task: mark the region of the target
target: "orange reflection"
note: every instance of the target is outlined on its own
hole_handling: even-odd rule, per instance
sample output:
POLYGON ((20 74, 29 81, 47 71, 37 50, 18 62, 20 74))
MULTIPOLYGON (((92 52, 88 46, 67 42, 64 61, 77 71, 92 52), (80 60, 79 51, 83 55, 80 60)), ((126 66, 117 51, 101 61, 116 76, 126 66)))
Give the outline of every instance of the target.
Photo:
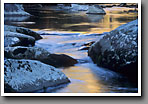
MULTIPOLYGON (((67 19, 69 19, 69 21, 65 19, 58 19, 60 20, 56 22, 59 24, 52 26, 52 24, 45 24, 47 28, 42 29, 42 30, 47 31, 52 33, 54 31, 58 32, 71 33, 81 33, 86 34, 95 33, 99 33, 108 32, 120 26, 121 25, 136 19, 138 18, 138 13, 128 13, 127 11, 131 10, 135 10, 135 8, 116 7, 111 8, 105 8, 104 10, 106 11, 106 15, 88 15, 84 12, 77 13, 71 14, 62 14, 64 15, 68 17, 70 16, 72 17, 67 19), (80 20, 75 20, 75 16, 80 18, 80 20), (60 26, 61 26, 61 28, 57 27, 60 26), (68 22, 70 21, 71 23, 68 22), (72 21, 74 22, 71 22, 72 21), (80 22, 77 22, 78 21, 80 22), (59 22, 61 23, 58 23, 59 22), (52 28, 49 28, 50 27, 52 28)), ((48 19, 44 19, 45 23, 50 23, 54 21, 49 21, 48 19)), ((39 30, 41 29, 32 29, 36 31, 39 30)), ((57 16, 56 18, 58 18, 57 16)))
POLYGON ((65 88, 61 90, 62 93, 62 90, 67 91, 65 90, 70 90, 72 94, 73 93, 97 93, 104 92, 103 90, 105 89, 104 85, 99 82, 99 80, 97 80, 90 70, 90 69, 85 67, 79 66, 75 66, 71 67, 63 69, 63 71, 70 79, 71 77, 71 80, 71 84, 70 84, 65 88), (74 80, 72 80, 72 79, 76 79, 74 80))

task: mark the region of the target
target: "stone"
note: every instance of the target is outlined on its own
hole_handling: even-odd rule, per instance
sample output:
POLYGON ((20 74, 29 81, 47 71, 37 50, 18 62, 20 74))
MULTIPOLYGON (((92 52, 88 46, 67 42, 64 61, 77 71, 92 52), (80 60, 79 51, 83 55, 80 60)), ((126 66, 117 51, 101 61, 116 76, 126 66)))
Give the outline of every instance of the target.
POLYGON ((52 66, 44 64, 38 61, 32 60, 24 60, 6 59, 4 62, 4 74, 5 92, 19 92, 17 93, 35 92, 35 91, 49 87, 57 86, 62 84, 69 83, 70 81, 64 73, 52 66))
POLYGON ((94 41, 89 41, 91 42, 87 42, 82 45, 83 46, 90 46, 94 43, 96 42, 94 41))
POLYGON ((30 14, 25 11, 24 10, 23 5, 21 4, 14 4, 10 3, 12 4, 8 3, 5 3, 4 6, 4 12, 5 16, 13 15, 22 16, 30 16, 30 14))
POLYGON ((42 58, 40 61, 47 64, 57 67, 67 67, 72 66, 77 63, 78 63, 77 60, 67 55, 63 54, 51 54, 46 58, 42 58))
POLYGON ((13 32, 20 33, 25 35, 34 37, 36 41, 37 40, 42 39, 42 37, 40 36, 41 35, 27 28, 14 26, 6 25, 4 25, 4 31, 8 31, 13 32))
POLYGON ((89 41, 91 42, 87 42, 82 45, 78 50, 79 51, 84 50, 88 50, 93 43, 95 43, 95 41, 89 41))
POLYGON ((106 14, 106 13, 103 9, 103 8, 98 5, 91 5, 93 6, 89 6, 89 8, 86 13, 87 14, 106 14))
POLYGON ((19 33, 12 32, 8 31, 5 31, 4 34, 4 47, 6 47, 11 46, 9 47, 14 46, 34 46, 35 42, 35 41, 34 37, 29 36, 19 33))
POLYGON ((87 11, 89 7, 89 5, 85 5, 75 4, 71 4, 71 10, 74 11, 87 11))
POLYGON ((19 59, 25 59, 40 60, 42 58, 46 58, 51 54, 49 52, 44 49, 37 47, 29 47, 17 46, 15 47, 6 47, 4 48, 5 56, 6 58, 19 59))
POLYGON ((102 67, 107 68, 120 73, 126 76, 132 82, 137 86, 138 76, 138 20, 134 20, 134 21, 128 23, 120 26, 114 30, 105 34, 104 37, 92 45, 89 49, 88 54, 97 65, 102 67))
POLYGON ((5 56, 6 58, 19 59, 25 59, 38 60, 46 64, 47 64, 57 67, 64 67, 71 66, 77 63, 77 60, 67 55, 61 54, 52 54, 46 50, 38 47, 26 47, 19 46, 15 47, 5 47, 5 56))

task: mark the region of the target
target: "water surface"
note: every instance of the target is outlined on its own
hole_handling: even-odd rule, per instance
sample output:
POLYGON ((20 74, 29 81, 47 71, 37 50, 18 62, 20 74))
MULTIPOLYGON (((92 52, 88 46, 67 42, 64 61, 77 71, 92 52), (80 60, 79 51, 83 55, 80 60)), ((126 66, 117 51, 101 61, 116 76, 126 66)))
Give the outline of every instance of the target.
POLYGON ((83 11, 78 13, 69 13, 53 11, 44 11, 46 13, 39 13, 43 11, 37 11, 36 16, 32 16, 30 17, 26 16, 22 17, 5 17, 5 24, 9 24, 26 27, 32 29, 36 31, 42 30, 46 31, 68 32, 89 33, 99 33, 108 32, 116 28, 121 25, 136 19, 138 18, 138 14, 136 13, 128 13, 124 11, 132 10, 135 8, 127 8, 121 7, 117 7, 115 8, 106 8, 105 10, 107 14, 105 15, 97 15, 87 14, 84 12, 83 11))
POLYGON ((14 25, 26 27, 45 35, 42 35, 43 39, 40 40, 36 42, 36 46, 44 48, 48 50, 49 52, 59 54, 66 54, 78 60, 80 62, 79 63, 73 66, 69 67, 59 68, 61 70, 67 75, 71 82, 67 85, 61 86, 57 88, 49 88, 45 91, 47 92, 70 93, 99 93, 132 92, 137 92, 137 88, 133 88, 129 82, 120 75, 119 74, 103 68, 96 66, 88 56, 87 54, 87 50, 79 50, 82 46, 83 44, 94 41, 97 41, 102 38, 103 35, 99 35, 97 34, 102 34, 104 32, 108 32, 116 28, 121 25, 131 21, 137 19, 137 13, 130 13, 124 12, 129 10, 129 8, 106 8, 105 10, 107 14, 105 15, 88 15, 83 12, 77 13, 69 13, 59 12, 53 11, 46 13, 46 15, 39 14, 38 16, 24 17, 5 17, 5 24, 9 24, 14 25), (57 89, 55 90, 50 91, 52 90, 51 89, 57 89))

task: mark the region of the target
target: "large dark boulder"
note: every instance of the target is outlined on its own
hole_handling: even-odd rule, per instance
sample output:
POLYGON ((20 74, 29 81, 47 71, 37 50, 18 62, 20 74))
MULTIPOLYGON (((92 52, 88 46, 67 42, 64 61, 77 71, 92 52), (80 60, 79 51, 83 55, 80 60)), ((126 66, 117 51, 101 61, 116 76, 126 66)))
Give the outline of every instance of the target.
POLYGON ((38 47, 26 47, 18 46, 16 47, 5 47, 5 58, 20 59, 25 59, 38 60, 46 64, 47 64, 57 67, 64 67, 71 66, 77 63, 77 60, 67 55, 61 54, 52 54, 46 50, 38 47))
POLYGON ((120 73, 126 76, 132 82, 136 85, 138 84, 138 20, 135 20, 126 24, 122 25, 114 30, 110 32, 105 34, 105 36, 94 44, 89 48, 88 54, 97 65, 103 67, 107 68, 120 73))
POLYGON ((67 55, 63 54, 50 54, 48 57, 44 58, 43 57, 40 61, 47 64, 57 67, 65 67, 72 66, 77 63, 77 60, 67 55))
POLYGON ((37 90, 44 89, 47 87, 50 87, 60 85, 65 83, 69 83, 70 81, 66 76, 64 73, 52 66, 44 64, 38 61, 30 60, 22 60, 6 59, 4 62, 4 81, 5 85, 4 90, 6 92, 33 92, 37 90))
POLYGON ((4 47, 13 46, 34 46, 35 42, 35 41, 34 37, 25 35, 20 33, 13 32, 7 31, 5 31, 4 34, 4 47))
POLYGON ((8 31, 13 32, 20 33, 25 35, 34 37, 36 41, 37 40, 42 39, 42 37, 40 36, 41 35, 27 28, 14 26, 6 25, 4 27, 4 31, 8 31))

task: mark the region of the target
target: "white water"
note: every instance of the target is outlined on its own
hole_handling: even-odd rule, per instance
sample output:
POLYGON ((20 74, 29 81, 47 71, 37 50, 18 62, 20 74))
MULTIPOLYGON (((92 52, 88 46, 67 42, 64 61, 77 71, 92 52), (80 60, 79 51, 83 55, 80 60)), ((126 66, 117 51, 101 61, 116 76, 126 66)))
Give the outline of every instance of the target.
POLYGON ((61 35, 61 33, 57 33, 53 35, 42 35, 43 37, 44 38, 36 42, 36 45, 43 48, 47 49, 49 52, 54 53, 61 54, 66 54, 76 59, 78 59, 79 63, 75 65, 70 67, 60 68, 60 70, 61 70, 67 75, 71 82, 70 84, 57 87, 53 88, 49 88, 45 91, 49 92, 53 91, 51 92, 66 93, 90 93, 117 92, 136 92, 137 90, 137 88, 131 88, 129 83, 126 80, 122 81, 124 80, 121 81, 122 76, 118 74, 107 69, 101 68, 95 65, 92 61, 88 56, 87 54, 87 50, 81 50, 80 52, 79 48, 85 43, 92 42, 90 41, 95 41, 99 40, 102 36, 88 35, 77 35, 71 34, 61 35))
MULTIPOLYGON (((121 76, 116 73, 106 69, 101 68, 95 65, 88 56, 86 50, 80 51, 77 50, 82 47, 82 44, 93 41, 97 41, 101 38, 99 36, 91 35, 88 36, 84 35, 79 35, 79 32, 84 33, 89 33, 87 34, 95 33, 99 33, 108 32, 116 28, 122 24, 124 24, 133 20, 137 19, 137 14, 133 13, 128 14, 123 11, 126 11, 134 8, 106 8, 105 10, 107 14, 105 15, 87 15, 83 13, 69 14, 58 13, 56 12, 47 15, 31 16, 32 17, 25 16, 21 17, 16 16, 16 17, 12 16, 6 17, 5 15, 5 24, 9 24, 14 25, 26 27, 34 30, 35 31, 45 32, 52 31, 57 32, 55 31, 70 32, 72 33, 54 33, 54 35, 43 35, 44 39, 40 40, 36 42, 36 45, 46 49, 50 52, 59 54, 62 53, 66 54, 74 58, 78 59, 79 63, 74 66, 69 67, 65 68, 59 68, 70 78, 71 82, 70 84, 63 85, 52 88, 49 87, 46 91, 47 92, 61 92, 59 93, 68 92, 75 92, 73 93, 80 92, 85 92, 89 93, 98 92, 136 92, 138 88, 131 88, 129 84, 124 80, 119 80, 121 76), (77 34, 71 32, 78 32, 77 34), (49 31, 44 31, 44 30, 48 30, 49 31)), ((20 12, 21 15, 24 12, 20 12)), ((16 11, 14 7, 14 12, 16 11)), ((5 13, 7 13, 8 12, 6 10, 5 13)))

